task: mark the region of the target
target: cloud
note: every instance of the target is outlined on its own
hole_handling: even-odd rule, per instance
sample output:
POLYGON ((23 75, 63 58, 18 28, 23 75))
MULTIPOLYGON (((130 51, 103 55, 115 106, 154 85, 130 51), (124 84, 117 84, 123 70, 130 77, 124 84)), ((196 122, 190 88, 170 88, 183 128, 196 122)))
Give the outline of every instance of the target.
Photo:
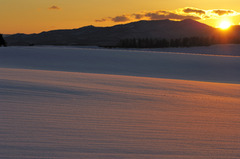
POLYGON ((134 18, 137 19, 141 19, 145 16, 144 15, 140 14, 131 14, 136 17, 134 18))
POLYGON ((227 15, 233 15, 238 13, 232 10, 228 10, 218 9, 216 10, 212 10, 212 13, 216 14, 220 16, 227 15))
POLYGON ((108 20, 105 18, 101 18, 103 19, 98 19, 94 21, 96 22, 104 22, 108 20))
POLYGON ((207 10, 190 7, 186 7, 184 8, 180 8, 172 11, 168 11, 164 10, 143 12, 135 13, 126 15, 126 14, 113 17, 104 18, 97 20, 94 21, 99 22, 103 22, 107 21, 118 22, 123 22, 141 20, 161 20, 165 19, 178 20, 190 19, 197 20, 212 19, 223 16, 227 15, 228 16, 235 16, 240 14, 240 13, 237 12, 233 10, 223 9, 219 9, 207 10))
POLYGON ((122 16, 117 16, 110 19, 114 22, 125 22, 131 20, 125 15, 120 15, 122 16))
POLYGON ((52 6, 47 9, 54 10, 60 10, 61 8, 55 5, 52 6))
POLYGON ((145 17, 147 17, 151 20, 156 20, 169 19, 178 20, 191 19, 198 20, 201 18, 197 16, 187 15, 183 15, 170 12, 164 11, 157 11, 155 12, 150 12, 145 14, 145 17))
POLYGON ((127 15, 121 15, 119 16, 113 17, 109 17, 95 20, 95 22, 101 22, 110 21, 119 23, 120 22, 126 22, 131 20, 129 16, 127 15))
POLYGON ((149 12, 135 13, 128 15, 120 15, 120 16, 104 18, 95 20, 95 22, 103 22, 107 21, 118 22, 124 22, 138 20, 161 20, 166 19, 179 20, 190 19, 199 20, 200 18, 200 17, 192 15, 183 15, 175 13, 174 13, 167 11, 156 11, 152 12, 149 12))
POLYGON ((206 14, 206 11, 204 10, 199 9, 195 8, 184 8, 183 11, 185 13, 192 13, 201 15, 206 14))

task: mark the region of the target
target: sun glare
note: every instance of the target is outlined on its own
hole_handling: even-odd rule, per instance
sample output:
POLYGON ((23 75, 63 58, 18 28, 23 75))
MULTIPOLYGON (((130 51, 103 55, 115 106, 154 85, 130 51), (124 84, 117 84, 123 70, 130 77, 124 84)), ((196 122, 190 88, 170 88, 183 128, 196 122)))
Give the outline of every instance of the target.
POLYGON ((228 29, 231 25, 232 24, 228 21, 222 21, 219 26, 219 28, 223 29, 224 30, 228 29))

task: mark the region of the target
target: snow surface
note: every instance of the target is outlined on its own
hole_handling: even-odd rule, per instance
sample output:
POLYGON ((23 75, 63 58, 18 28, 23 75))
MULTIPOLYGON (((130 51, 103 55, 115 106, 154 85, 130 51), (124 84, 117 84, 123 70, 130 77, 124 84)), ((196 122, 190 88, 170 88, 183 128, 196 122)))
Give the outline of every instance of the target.
POLYGON ((240 57, 230 56, 207 56, 188 54, 168 53, 164 53, 145 51, 99 49, 78 48, 48 47, 11 47, 9 48, 2 48, 0 51, 0 67, 33 69, 46 70, 52 70, 72 72, 80 72, 93 73, 108 74, 125 75, 145 77, 155 77, 175 79, 181 79, 201 81, 205 81, 235 83, 240 83, 240 57))
MULTIPOLYGON (((215 45, 207 46, 195 47, 171 48, 158 48, 142 49, 140 50, 150 51, 165 52, 169 52, 169 53, 173 52, 183 53, 200 54, 205 54, 218 55, 235 56, 240 56, 240 45, 238 44, 223 44, 221 45, 215 45)), ((135 48, 134 50, 136 50, 135 48)))
POLYGON ((161 158, 172 159, 223 159, 240 158, 240 113, 239 57, 215 56, 157 53, 146 51, 135 51, 48 47, 10 47, 0 49, 0 158, 13 159, 55 158, 70 159, 103 159, 142 158, 157 159, 161 158))

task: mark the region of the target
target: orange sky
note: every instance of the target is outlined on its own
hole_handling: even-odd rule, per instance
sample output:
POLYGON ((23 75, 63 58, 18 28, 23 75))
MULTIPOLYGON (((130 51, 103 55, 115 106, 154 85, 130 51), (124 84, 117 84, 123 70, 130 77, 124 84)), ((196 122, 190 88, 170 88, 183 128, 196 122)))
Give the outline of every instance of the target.
POLYGON ((166 19, 181 20, 187 18, 191 18, 215 27, 219 26, 220 22, 223 20, 229 21, 233 24, 239 24, 240 20, 239 11, 240 13, 239 1, 235 0, 196 0, 192 1, 186 0, 173 0, 169 1, 161 0, 123 0, 119 1, 105 0, 87 0, 89 1, 81 0, 43 0, 39 1, 29 0, 1 0, 0 8, 1 18, 0 33, 6 34, 21 33, 36 33, 56 29, 68 29, 77 28, 88 25, 103 26, 107 26, 145 19, 148 20, 166 19))

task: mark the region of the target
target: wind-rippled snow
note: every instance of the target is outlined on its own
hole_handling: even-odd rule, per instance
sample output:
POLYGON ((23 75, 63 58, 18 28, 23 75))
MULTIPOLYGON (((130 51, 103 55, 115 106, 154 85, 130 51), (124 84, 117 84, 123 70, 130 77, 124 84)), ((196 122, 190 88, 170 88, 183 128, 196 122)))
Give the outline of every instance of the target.
POLYGON ((146 52, 87 49, 77 49, 49 47, 40 48, 36 47, 30 48, 14 47, 12 48, 0 48, 0 158, 19 159, 52 158, 77 159, 81 158, 120 159, 124 158, 155 159, 163 158, 170 159, 184 158, 203 159, 213 159, 240 158, 240 110, 239 57, 228 57, 154 53, 146 52))

